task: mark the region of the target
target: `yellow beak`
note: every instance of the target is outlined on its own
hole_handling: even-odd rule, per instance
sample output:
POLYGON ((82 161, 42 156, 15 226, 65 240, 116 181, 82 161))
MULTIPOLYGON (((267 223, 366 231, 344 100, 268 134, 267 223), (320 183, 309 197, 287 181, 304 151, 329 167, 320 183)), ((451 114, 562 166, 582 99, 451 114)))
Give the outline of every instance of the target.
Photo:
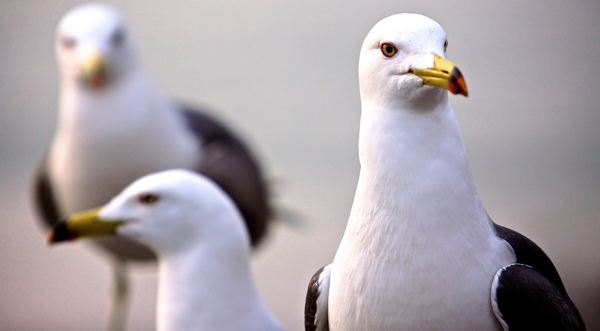
POLYGON ((124 223, 122 220, 100 219, 99 214, 100 215, 101 208, 97 208, 78 213, 73 215, 67 219, 57 224, 51 231, 48 238, 50 244, 76 239, 82 237, 113 235, 115 234, 118 227, 124 223))
POLYGON ((94 89, 105 87, 108 68, 108 64, 104 56, 100 52, 96 51, 86 58, 82 66, 82 73, 84 78, 89 84, 94 89))
POLYGON ((454 94, 461 94, 466 97, 468 96, 468 88, 460 70, 450 61, 434 53, 434 64, 433 68, 425 69, 416 69, 410 70, 413 74, 423 79, 423 84, 433 86, 444 88, 454 94))

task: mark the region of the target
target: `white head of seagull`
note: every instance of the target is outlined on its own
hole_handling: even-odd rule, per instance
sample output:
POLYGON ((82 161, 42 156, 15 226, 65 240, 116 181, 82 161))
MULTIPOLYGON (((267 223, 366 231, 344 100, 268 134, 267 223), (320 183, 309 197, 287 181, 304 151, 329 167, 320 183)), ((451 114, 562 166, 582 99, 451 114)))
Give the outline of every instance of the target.
POLYGON ((100 216, 104 219, 119 219, 124 223, 115 230, 119 236, 129 237, 150 247, 159 255, 166 256, 196 249, 194 246, 203 246, 212 250, 225 249, 230 253, 235 252, 245 257, 250 251, 250 244, 239 212, 229 197, 212 181, 191 171, 185 170, 172 170, 146 176, 130 185, 120 194, 103 207, 100 216))
POLYGON ((61 71, 63 82, 78 84, 85 89, 94 90, 101 90, 123 77, 136 66, 135 51, 132 41, 126 30, 124 19, 117 9, 107 4, 99 3, 90 3, 73 8, 65 14, 59 23, 56 34, 56 50, 58 61, 61 71))
POLYGON ((363 43, 360 55, 359 72, 361 99, 363 103, 372 103, 379 106, 402 109, 408 108, 425 109, 435 106, 448 94, 443 90, 435 87, 442 87, 456 94, 468 95, 466 85, 459 72, 449 61, 445 60, 445 53, 447 45, 446 33, 440 25, 427 17, 415 14, 398 14, 384 19, 374 26, 363 43))
MULTIPOLYGON (((441 159, 452 167, 460 167, 459 171, 469 168, 466 152, 460 131, 448 99, 447 90, 455 94, 468 95, 466 83, 460 72, 453 63, 445 59, 445 53, 448 43, 445 31, 439 24, 427 17, 416 14, 398 14, 383 19, 373 27, 365 39, 361 49, 359 64, 359 78, 362 109, 360 130, 359 153, 363 170, 369 170, 371 165, 376 169, 392 172, 396 179, 420 178, 409 166, 421 167, 420 161, 426 163, 441 159), (446 159, 440 150, 450 153, 446 159)), ((416 169, 420 172, 428 169, 416 169)))
POLYGON ((241 215, 228 195, 209 179, 192 171, 177 169, 147 175, 135 181, 103 207, 74 215, 60 225, 51 233, 50 242, 56 242, 90 236, 113 235, 127 237, 152 248, 159 257, 159 283, 157 313, 157 330, 282 330, 258 295, 253 283, 249 264, 250 244, 241 215))

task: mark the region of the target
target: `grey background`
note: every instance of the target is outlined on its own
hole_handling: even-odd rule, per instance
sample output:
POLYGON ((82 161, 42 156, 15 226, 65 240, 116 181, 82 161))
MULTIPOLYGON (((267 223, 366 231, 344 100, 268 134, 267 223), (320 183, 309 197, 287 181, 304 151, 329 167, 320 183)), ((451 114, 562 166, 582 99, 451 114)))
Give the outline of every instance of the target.
MULTIPOLYGON (((139 47, 139 53, 156 86, 186 101, 211 107, 217 115, 242 132, 263 159, 280 203, 302 212, 306 217, 299 225, 281 224, 272 229, 270 239, 252 259, 258 288, 274 312, 289 330, 303 330, 303 303, 307 282, 316 269, 332 260, 343 233, 351 205, 358 174, 357 141, 360 108, 356 65, 362 40, 377 21, 398 12, 418 12, 437 20, 449 34, 448 57, 462 69, 471 92, 470 98, 450 97, 465 137, 478 190, 493 220, 522 232, 541 245, 555 263, 573 299, 579 307, 590 330, 600 330, 600 174, 600 120, 598 75, 600 71, 600 2, 434 1, 248 1, 189 1, 113 1, 123 11, 139 47)), ((2 1, 0 10, 0 330, 101 330, 105 329, 110 270, 107 263, 82 243, 49 248, 33 216, 28 199, 29 177, 39 156, 47 148, 55 128, 58 81, 53 49, 54 27, 62 13, 78 1, 2 1)), ((129 330, 153 330, 156 286, 155 266, 144 265, 134 268, 134 299, 129 330)))

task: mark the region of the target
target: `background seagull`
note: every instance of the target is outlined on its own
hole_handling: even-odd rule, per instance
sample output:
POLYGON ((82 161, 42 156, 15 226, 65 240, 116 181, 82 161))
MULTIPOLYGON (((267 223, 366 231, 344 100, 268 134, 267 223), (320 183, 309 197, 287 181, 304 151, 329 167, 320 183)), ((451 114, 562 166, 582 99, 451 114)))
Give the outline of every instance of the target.
POLYGON ((363 42, 359 64, 359 75, 362 109, 359 140, 360 174, 355 197, 347 227, 333 263, 319 270, 310 281, 306 303, 305 324, 306 330, 541 330, 584 330, 585 326, 576 308, 568 296, 553 264, 538 246, 520 234, 492 223, 478 196, 472 177, 463 139, 446 91, 468 95, 466 84, 460 72, 445 56, 447 37, 441 26, 429 18, 414 14, 399 14, 384 19, 374 26, 363 42))
POLYGON ((249 261, 250 247, 248 235, 244 228, 242 216, 229 196, 212 181, 197 173, 186 170, 176 169, 148 175, 135 181, 103 207, 74 215, 54 228, 50 235, 50 243, 90 236, 115 235, 133 240, 151 248, 159 258, 159 282, 157 310, 157 330, 210 330, 221 331, 234 330, 281 331, 282 329, 263 303, 253 283, 249 261))
MULTIPOLYGON (((233 199, 244 217, 253 245, 258 244, 265 234, 271 214, 266 185, 257 161, 243 141, 212 117, 183 106, 155 91, 149 82, 135 52, 133 41, 119 12, 108 4, 91 3, 78 6, 67 12, 57 26, 56 49, 61 78, 58 126, 51 147, 35 175, 35 204, 45 224, 50 226, 66 215, 105 203, 132 181, 147 173, 173 168, 187 168, 203 173, 223 188, 233 199)), ((127 300, 127 273, 123 262, 155 260, 150 249, 124 238, 101 238, 93 242, 110 256, 115 266, 115 294, 111 315, 110 329, 124 329, 127 300)))

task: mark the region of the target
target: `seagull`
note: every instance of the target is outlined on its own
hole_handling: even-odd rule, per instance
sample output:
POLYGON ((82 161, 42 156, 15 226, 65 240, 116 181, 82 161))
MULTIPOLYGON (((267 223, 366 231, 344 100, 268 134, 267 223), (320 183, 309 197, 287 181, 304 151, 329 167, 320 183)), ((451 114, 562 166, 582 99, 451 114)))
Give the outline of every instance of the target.
POLYGON ((455 331, 476 330, 586 330, 580 314, 568 295, 557 271, 548 257, 537 245, 523 235, 494 223, 488 215, 476 191, 459 125, 450 104, 447 91, 468 96, 466 82, 457 67, 446 59, 447 37, 441 25, 424 16, 415 14, 398 14, 383 19, 372 28, 362 45, 359 63, 360 96, 362 109, 359 138, 359 155, 361 167, 356 193, 345 233, 332 263, 320 269, 309 282, 305 310, 305 329, 322 331, 437 330, 455 331))
POLYGON ((252 279, 249 260, 250 244, 247 232, 244 228, 243 217, 230 197, 210 179, 196 172, 183 169, 172 169, 147 175, 133 182, 103 207, 74 214, 51 231, 49 241, 53 243, 85 237, 114 235, 132 240, 150 248, 158 255, 159 269, 157 312, 157 331, 211 330, 226 331, 240 330, 281 331, 281 327, 260 298, 252 279))
MULTIPOLYGON (((101 3, 87 3, 72 8, 60 19, 56 34, 56 53, 61 77, 58 124, 50 149, 43 157, 34 175, 33 197, 35 206, 45 226, 52 226, 69 214, 104 204, 134 180, 148 173, 174 168, 184 168, 194 170, 212 179, 233 199, 243 216, 253 245, 258 245, 265 236, 272 213, 268 198, 268 189, 258 162, 244 142, 215 118, 177 102, 154 89, 138 59, 133 39, 128 31, 122 14, 114 7, 101 3)), ((155 261, 154 253, 144 246, 123 237, 97 238, 93 243, 111 258, 114 267, 115 289, 109 330, 123 330, 127 300, 127 261, 155 261)))

